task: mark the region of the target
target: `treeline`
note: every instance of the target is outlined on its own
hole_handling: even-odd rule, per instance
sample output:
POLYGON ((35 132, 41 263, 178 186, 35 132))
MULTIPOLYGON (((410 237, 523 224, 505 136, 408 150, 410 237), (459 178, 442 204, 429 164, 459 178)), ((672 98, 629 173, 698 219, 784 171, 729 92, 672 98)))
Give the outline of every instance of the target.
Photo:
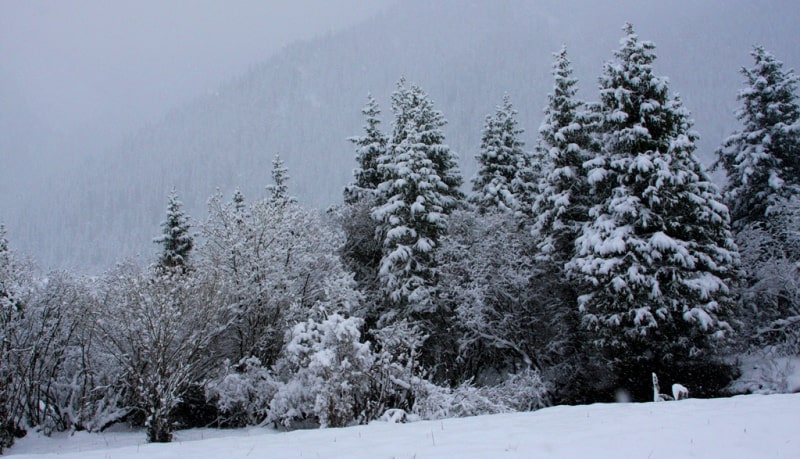
POLYGON ((306 425, 341 426, 387 417, 436 418, 539 408, 549 404, 609 401, 623 391, 635 400, 652 400, 650 372, 656 372, 663 383, 681 382, 696 396, 719 396, 736 375, 731 356, 763 348, 795 356, 800 348, 800 115, 796 93, 797 77, 761 47, 753 49, 754 66, 743 70, 747 84, 739 95, 741 127, 718 149, 716 166, 725 170, 729 182, 721 192, 694 155, 696 138, 688 112, 663 78, 654 74, 654 44, 641 41, 628 24, 619 48, 603 68, 598 102, 580 102, 566 49, 555 54, 554 83, 536 145, 526 151, 509 96, 486 119, 471 194, 465 196, 455 153, 444 142, 445 119, 422 89, 401 79, 391 99, 391 129, 383 131, 377 102, 367 99, 364 133, 351 139, 356 148, 355 180, 344 190, 344 203, 321 216, 290 198, 287 170, 276 156, 268 196, 250 203, 238 190, 229 201, 219 193, 210 199, 208 217, 194 234, 176 193, 170 194, 157 261, 145 268, 126 261, 98 278, 80 278, 63 271, 39 276, 30 262, 10 249, 3 232, 0 239, 0 448, 28 429, 99 431, 121 420, 146 427, 148 441, 169 441, 176 426, 238 426, 271 423, 292 428, 306 425))

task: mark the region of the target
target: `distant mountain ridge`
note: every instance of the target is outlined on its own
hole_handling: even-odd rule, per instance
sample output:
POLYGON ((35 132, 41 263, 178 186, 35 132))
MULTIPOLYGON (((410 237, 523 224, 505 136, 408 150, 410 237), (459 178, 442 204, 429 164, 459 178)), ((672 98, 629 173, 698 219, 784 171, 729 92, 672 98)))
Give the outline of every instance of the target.
POLYGON ((156 247, 150 242, 162 220, 168 191, 175 186, 195 224, 203 220, 205 200, 219 187, 227 196, 238 185, 250 200, 263 196, 274 154, 280 153, 290 171, 290 191, 304 203, 322 208, 341 201, 341 190, 355 165, 353 150, 346 137, 361 134, 361 109, 370 91, 382 106, 385 131, 390 129, 389 97, 401 75, 423 87, 449 121, 445 131, 449 145, 459 154, 466 183, 473 174, 483 120, 508 92, 518 112, 528 150, 533 147, 542 109, 552 85, 550 54, 566 43, 584 100, 596 100, 597 76, 618 45, 623 23, 631 20, 642 39, 655 41, 657 48, 656 74, 669 76, 672 90, 680 93, 701 134, 700 155, 708 164, 714 147, 737 125, 733 113, 742 79, 737 70, 750 64, 749 52, 753 44, 762 44, 790 67, 800 65, 800 9, 792 1, 760 4, 743 0, 726 0, 653 2, 633 0, 601 2, 577 0, 439 1, 403 1, 378 16, 349 30, 293 45, 209 94, 173 111, 162 120, 140 130, 103 157, 58 176, 21 201, 8 222, 13 244, 36 257, 46 266, 70 266, 93 272, 136 253, 151 257, 156 247))

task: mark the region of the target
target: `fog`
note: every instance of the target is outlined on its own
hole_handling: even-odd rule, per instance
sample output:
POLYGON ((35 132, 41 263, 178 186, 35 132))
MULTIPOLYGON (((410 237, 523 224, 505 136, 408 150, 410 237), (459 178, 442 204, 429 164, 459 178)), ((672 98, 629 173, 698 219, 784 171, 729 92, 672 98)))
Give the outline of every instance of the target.
POLYGON ((324 209, 338 201, 355 164, 347 137, 359 134, 363 121, 360 110, 371 91, 381 104, 385 129, 391 124, 388 99, 400 75, 420 84, 449 121, 444 134, 459 156, 467 184, 473 172, 483 119, 507 92, 517 108, 527 147, 532 149, 548 90, 552 89, 551 53, 566 43, 584 100, 596 100, 596 82, 604 61, 611 59, 625 21, 632 21, 642 39, 656 41, 656 73, 667 77, 695 118, 701 137, 697 154, 708 165, 722 139, 738 127, 734 114, 743 77, 737 71, 752 62, 748 54, 754 44, 763 45, 791 68, 800 66, 800 9, 797 1, 703 0, 644 1, 638 0, 423 0, 191 1, 185 0, 112 2, 97 0, 52 2, 0 0, 0 223, 7 224, 11 245, 36 258, 44 267, 69 267, 96 272, 128 256, 151 257, 168 190, 176 186, 195 224, 203 221, 206 200, 218 187, 226 195, 239 186, 249 198, 258 198, 268 183, 272 155, 280 153, 290 170, 290 191, 305 204, 324 209))
POLYGON ((389 0, 302 0, 242 0, 230 2, 202 0, 146 0, 111 2, 100 0, 43 1, 7 0, 0 3, 0 86, 12 89, 25 107, 9 108, 32 111, 44 125, 58 132, 70 131, 90 124, 108 122, 108 117, 121 120, 124 128, 152 119, 167 109, 200 93, 212 90, 227 78, 264 59, 287 43, 333 31, 362 20, 385 6, 389 0))
POLYGON ((213 1, 209 0, 147 0, 125 1, 86 0, 52 1, 7 0, 0 4, 0 120, 14 126, 13 133, 4 128, 0 134, 8 137, 1 139, 3 164, 28 178, 27 173, 55 167, 93 153, 101 152, 125 135, 146 123, 155 121, 171 108, 213 90, 224 81, 265 59, 288 43, 336 31, 369 17, 385 7, 390 0, 268 0, 213 1))

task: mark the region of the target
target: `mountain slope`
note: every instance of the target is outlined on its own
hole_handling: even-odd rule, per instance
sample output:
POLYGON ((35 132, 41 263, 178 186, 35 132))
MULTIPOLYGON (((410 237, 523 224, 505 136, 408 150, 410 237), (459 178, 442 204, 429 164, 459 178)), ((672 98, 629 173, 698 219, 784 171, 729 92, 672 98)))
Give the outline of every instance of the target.
POLYGON ((239 184, 249 198, 257 198, 269 182, 270 160, 279 151, 290 170, 292 192, 306 203, 324 208, 341 200, 341 188, 349 179, 354 163, 352 149, 345 139, 360 132, 360 110, 370 90, 384 109, 384 127, 389 130, 388 98, 400 75, 423 86, 448 120, 447 141, 462 158, 462 169, 467 180, 472 174, 483 119, 507 92, 518 110, 526 141, 531 148, 551 81, 551 53, 566 43, 585 99, 593 100, 602 62, 612 56, 625 21, 633 22, 641 38, 656 41, 658 58, 656 72, 670 77, 672 86, 695 116, 702 138, 700 155, 706 159, 728 131, 736 127, 733 112, 741 79, 737 69, 748 64, 751 44, 762 43, 790 66, 799 62, 800 10, 791 2, 769 2, 765 6, 742 0, 681 0, 673 2, 558 0, 537 1, 511 0, 502 2, 445 0, 434 2, 414 0, 402 2, 383 14, 350 30, 288 47, 279 54, 229 82, 214 93, 173 111, 164 119, 144 128, 102 157, 55 175, 51 182, 31 192, 11 213, 9 229, 14 244, 37 257, 46 265, 71 265, 93 270, 135 253, 151 254, 169 189, 175 185, 196 221, 203 218, 205 201, 218 186, 227 193, 239 184))

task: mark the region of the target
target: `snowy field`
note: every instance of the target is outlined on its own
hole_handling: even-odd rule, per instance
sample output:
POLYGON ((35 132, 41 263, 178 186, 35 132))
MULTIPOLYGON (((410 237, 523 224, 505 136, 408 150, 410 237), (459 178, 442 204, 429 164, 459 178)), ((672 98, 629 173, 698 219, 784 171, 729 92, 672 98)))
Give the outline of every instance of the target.
POLYGON ((176 442, 169 444, 145 444, 143 432, 109 432, 102 434, 55 435, 51 438, 34 435, 21 439, 8 452, 10 457, 83 459, 176 458, 186 459, 221 458, 227 459, 260 457, 283 458, 650 458, 800 458, 800 394, 785 395, 752 395, 710 400, 690 399, 677 402, 552 407, 531 413, 520 413, 402 424, 374 423, 370 425, 347 428, 282 432, 264 428, 229 430, 197 429, 176 432, 176 442))

